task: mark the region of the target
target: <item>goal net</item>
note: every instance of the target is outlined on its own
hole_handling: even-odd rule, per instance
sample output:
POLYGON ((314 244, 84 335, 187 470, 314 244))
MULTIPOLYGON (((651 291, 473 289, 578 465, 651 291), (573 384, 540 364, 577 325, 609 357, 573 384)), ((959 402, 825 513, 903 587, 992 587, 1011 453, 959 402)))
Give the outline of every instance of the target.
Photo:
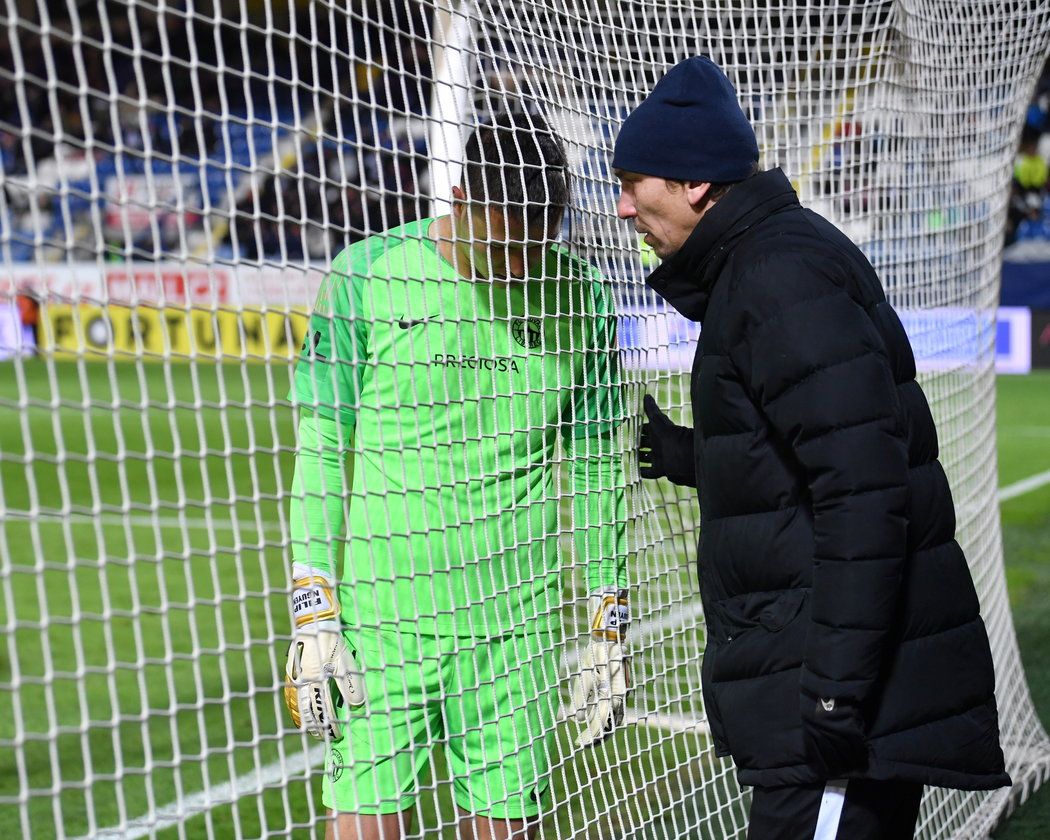
MULTIPOLYGON (((566 142, 574 184, 562 244, 600 271, 615 311, 625 402, 619 440, 626 469, 633 687, 624 728, 595 750, 574 750, 568 691, 585 637, 587 578, 572 538, 589 525, 574 507, 566 453, 552 449, 545 503, 557 504, 562 573, 552 616, 564 632, 543 652, 559 673, 548 727, 534 734, 550 743, 541 836, 549 838, 743 838, 749 799, 728 761, 714 756, 700 692, 705 630, 693 563, 699 519, 695 494, 639 479, 633 449, 642 394, 652 392, 678 422, 689 422, 687 375, 697 332, 644 287, 656 259, 615 215, 616 185, 608 165, 617 128, 668 67, 690 55, 707 54, 725 69, 757 131, 763 167, 782 166, 805 203, 839 224, 869 255, 910 333, 958 509, 958 535, 972 566, 995 659, 1003 743, 1014 788, 985 794, 927 789, 920 816, 922 837, 982 837, 1050 775, 1050 743, 1031 703, 1007 601, 997 506, 994 391, 999 263, 1011 165, 1028 97, 1050 46, 1050 6, 1031 0, 1004 3, 934 0, 817 3, 662 0, 368 0, 352 3, 275 0, 100 0, 90 3, 9 0, 0 15, 8 36, 0 44, 0 571, 4 640, 0 653, 0 825, 13 836, 297 836, 323 832, 322 776, 340 773, 287 719, 282 697, 285 653, 290 638, 291 490, 298 446, 290 385, 320 283, 342 249, 392 227, 442 214, 461 173, 463 143, 475 125, 507 109, 541 113, 566 142)), ((429 767, 414 784, 412 837, 451 836, 457 819, 454 743, 440 725, 411 747, 430 752, 429 767)), ((419 394, 404 410, 406 429, 443 408, 419 394)), ((482 440, 485 429, 463 427, 464 440, 482 440)))

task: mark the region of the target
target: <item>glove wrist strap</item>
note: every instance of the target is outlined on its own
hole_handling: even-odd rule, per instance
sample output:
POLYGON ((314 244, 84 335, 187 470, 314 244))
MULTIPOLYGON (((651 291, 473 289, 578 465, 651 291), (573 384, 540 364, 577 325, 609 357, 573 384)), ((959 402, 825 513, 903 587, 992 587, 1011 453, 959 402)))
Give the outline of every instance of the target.
POLYGON ((624 641, 630 618, 627 589, 611 589, 591 592, 591 604, 593 615, 590 628, 592 637, 612 641, 624 641))
POLYGON ((293 569, 292 610, 296 629, 308 624, 332 621, 336 623, 339 613, 339 606, 334 594, 334 582, 330 577, 317 573, 305 566, 296 563, 293 569))

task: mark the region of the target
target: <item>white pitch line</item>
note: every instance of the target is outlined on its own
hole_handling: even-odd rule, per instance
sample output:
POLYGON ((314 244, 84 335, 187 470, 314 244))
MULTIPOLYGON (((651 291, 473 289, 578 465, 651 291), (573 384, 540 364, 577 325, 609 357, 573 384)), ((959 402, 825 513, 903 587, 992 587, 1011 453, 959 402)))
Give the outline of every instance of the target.
MULTIPOLYGON (((673 733, 695 733, 705 735, 710 733, 707 721, 674 713, 646 712, 640 713, 629 708, 624 715, 624 725, 648 726, 669 731, 673 733)), ((563 721, 570 720, 576 716, 574 710, 568 706, 562 706, 559 712, 559 719, 563 721)))
MULTIPOLYGON (((188 797, 181 802, 164 806, 153 816, 139 817, 123 825, 109 827, 75 840, 116 837, 135 840, 180 824, 215 808, 230 804, 248 795, 261 793, 265 790, 320 764, 324 756, 324 747, 315 747, 308 753, 294 756, 285 761, 276 761, 259 768, 257 772, 240 775, 232 782, 224 783, 206 792, 201 792, 188 797)), ((678 733, 710 734, 707 722, 672 713, 640 713, 628 711, 625 716, 624 725, 650 726, 678 733)), ((572 716, 570 711, 562 709, 562 717, 566 719, 572 716)))
MULTIPOLYGON (((194 530, 213 530, 254 532, 258 528, 252 523, 235 524, 228 521, 216 519, 210 520, 199 517, 187 517, 136 515, 126 515, 115 513, 95 514, 80 512, 38 514, 27 510, 0 510, 0 520, 13 519, 44 524, 68 524, 74 526, 83 526, 98 523, 105 525, 127 525, 138 527, 183 528, 194 530)), ((997 492, 998 502, 1007 501, 1050 484, 1050 469, 1001 488, 997 492)), ((571 547, 571 534, 561 533, 562 548, 571 547)), ((263 524, 263 530, 267 532, 282 532, 278 524, 263 524)))
MULTIPOLYGON (((129 525, 135 527, 152 527, 234 531, 256 531, 255 523, 234 524, 228 521, 198 517, 131 515, 115 513, 95 514, 83 512, 53 513, 42 513, 24 510, 0 509, 0 520, 13 519, 39 523, 60 524, 64 523, 80 526, 98 523, 105 525, 129 525)), ((1001 488, 996 492, 999 502, 1007 501, 1030 492, 1050 483, 1050 469, 1001 488)), ((563 547, 571 547, 571 534, 564 532, 559 536, 563 547)), ((268 532, 280 532, 280 526, 276 524, 264 524, 263 529, 268 532)))
POLYGON ((233 780, 188 797, 180 802, 161 807, 155 814, 136 818, 123 825, 106 828, 76 840, 88 840, 92 838, 118 837, 135 840, 180 824, 192 818, 218 807, 231 804, 246 795, 262 793, 265 789, 288 782, 289 778, 303 773, 323 760, 325 748, 318 746, 305 753, 298 753, 283 761, 276 761, 266 765, 254 772, 244 774, 233 780))
MULTIPOLYGON (((72 526, 83 526, 97 524, 117 526, 176 528, 184 528, 188 530, 213 530, 258 533, 258 527, 253 523, 243 523, 235 524, 226 520, 191 517, 134 515, 125 515, 117 513, 94 514, 81 512, 57 513, 37 513, 21 510, 0 510, 0 521, 11 519, 43 524, 68 524, 72 526)), ((264 524, 263 531, 269 533, 281 533, 280 525, 274 524, 264 524)))
POLYGON ((686 716, 672 713, 660 713, 656 712, 640 714, 628 710, 625 714, 625 723, 648 726, 680 733, 693 732, 704 735, 710 735, 709 727, 706 721, 697 720, 686 716))
MULTIPOLYGON (((180 824, 216 808, 231 804, 248 795, 262 793, 268 788, 285 783, 293 777, 321 764, 324 757, 324 747, 318 746, 303 754, 298 754, 285 761, 276 761, 263 766, 253 773, 247 773, 207 791, 193 794, 179 803, 173 803, 160 808, 155 815, 136 818, 123 825, 108 827, 74 840, 92 840, 96 838, 123 838, 135 840, 180 824)), ((649 726, 677 733, 710 734, 707 722, 674 713, 640 713, 629 711, 625 714, 624 725, 649 726)), ((562 709, 562 719, 572 717, 571 710, 562 709)))
POLYGON ((1034 437, 1050 437, 1050 426, 1018 425, 1020 426, 999 426, 998 431, 1005 436, 1034 437))
POLYGON ((1000 503, 1010 500, 1035 490, 1045 485, 1050 484, 1050 469, 999 489, 997 496, 1000 503))
MULTIPOLYGON (((258 530, 254 523, 235 523, 217 519, 210 520, 200 517, 153 516, 147 515, 127 515, 116 513, 94 514, 82 512, 58 513, 36 513, 29 510, 0 510, 0 520, 13 519, 42 523, 82 526, 97 523, 105 525, 129 525, 133 527, 183 528, 195 530, 212 530, 254 532, 258 530)), ((1050 469, 1001 488, 997 492, 998 502, 1009 501, 1050 483, 1050 469)), ((268 533, 281 533, 280 525, 275 524, 263 524, 263 530, 268 533)), ((571 547, 571 534, 564 532, 560 535, 562 547, 571 547)))

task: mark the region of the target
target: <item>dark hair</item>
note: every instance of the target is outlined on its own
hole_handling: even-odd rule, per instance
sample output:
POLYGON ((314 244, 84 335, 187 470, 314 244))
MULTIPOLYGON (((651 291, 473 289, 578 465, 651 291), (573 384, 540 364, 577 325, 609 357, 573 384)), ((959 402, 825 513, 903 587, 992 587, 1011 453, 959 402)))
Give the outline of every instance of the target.
POLYGON ((712 183, 707 195, 710 201, 716 201, 724 197, 735 185, 756 175, 763 171, 757 160, 752 166, 751 171, 740 181, 717 183, 712 183))
MULTIPOLYGON (((705 200, 709 202, 717 201, 722 198, 736 185, 764 171, 757 161, 752 166, 750 171, 743 179, 739 181, 711 183, 708 191, 705 196, 705 200)), ((667 189, 677 192, 679 188, 684 187, 690 181, 679 179, 667 179, 667 189)))
POLYGON ((542 222, 548 225, 558 223, 570 201, 570 177, 564 144, 541 116, 520 111, 500 113, 491 124, 478 126, 466 143, 463 186, 469 200, 487 204, 504 205, 506 213, 524 221, 530 227, 542 222))

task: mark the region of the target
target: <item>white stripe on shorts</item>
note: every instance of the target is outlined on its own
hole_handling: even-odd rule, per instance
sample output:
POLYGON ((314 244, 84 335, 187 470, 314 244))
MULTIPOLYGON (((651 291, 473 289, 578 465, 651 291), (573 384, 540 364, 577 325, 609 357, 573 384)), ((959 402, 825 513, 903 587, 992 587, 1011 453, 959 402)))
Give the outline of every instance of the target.
POLYGON ((844 803, 848 779, 830 780, 826 786, 823 793, 813 840, 836 840, 844 803))

